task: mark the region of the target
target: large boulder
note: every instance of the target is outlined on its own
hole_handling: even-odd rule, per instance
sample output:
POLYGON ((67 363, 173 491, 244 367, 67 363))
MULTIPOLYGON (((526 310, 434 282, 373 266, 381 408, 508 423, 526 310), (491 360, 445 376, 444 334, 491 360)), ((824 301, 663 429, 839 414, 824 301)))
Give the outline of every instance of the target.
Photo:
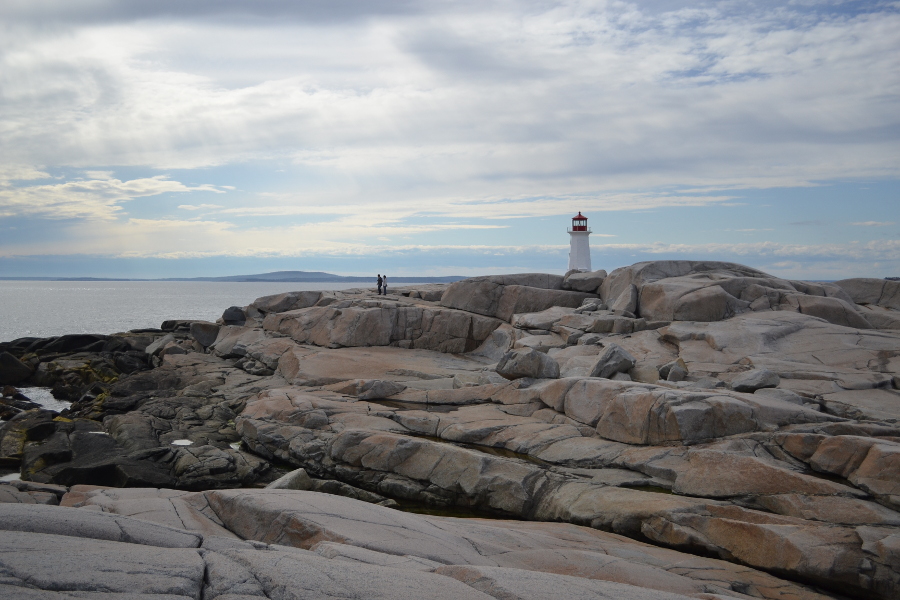
POLYGON ((588 376, 595 377, 609 378, 618 373, 625 373, 634 367, 636 363, 636 359, 617 344, 609 344, 596 360, 593 365, 588 376))
POLYGON ((611 309, 632 313, 649 321, 691 321, 708 322, 724 320, 746 312, 780 310, 798 312, 821 318, 836 324, 866 330, 872 326, 844 290, 834 284, 784 280, 740 264, 709 261, 651 261, 617 269, 604 280, 599 291, 602 299, 611 309))
POLYGON ((591 293, 562 290, 563 277, 541 274, 522 274, 518 275, 488 276, 472 278, 453 283, 447 289, 441 299, 441 305, 474 313, 498 318, 508 322, 514 314, 539 312, 554 306, 576 308, 581 305, 585 298, 594 297, 591 293))
POLYGON ((29 366, 23 363, 17 358, 8 352, 0 352, 0 384, 5 385, 13 385, 17 384, 31 376, 32 370, 29 366))
POLYGON ((560 373, 559 365, 555 360, 544 353, 531 348, 519 348, 506 353, 497 366, 497 373, 507 379, 531 378, 536 379, 558 378, 560 373))
POLYGON ((241 326, 246 322, 247 318, 243 308, 236 306, 231 306, 224 311, 221 318, 225 325, 236 325, 241 326))
POLYGON ((780 382, 780 377, 775 373, 767 369, 755 369, 742 374, 732 381, 732 389, 739 392, 747 392, 752 393, 760 389, 777 387, 780 382))
POLYGON ((875 305, 900 311, 900 281, 870 278, 853 278, 838 281, 834 283, 845 291, 855 303, 863 305, 875 305))
POLYGON ((558 385, 540 391, 538 396, 541 401, 576 422, 594 428, 599 435, 607 439, 629 444, 650 445, 679 441, 691 443, 755 431, 764 431, 791 424, 831 422, 841 419, 782 400, 724 391, 678 390, 663 386, 596 378, 561 379, 558 385))
POLYGON ((258 311, 263 314, 284 312, 314 306, 322 298, 323 293, 319 291, 297 291, 261 297, 252 302, 249 307, 258 311))
POLYGON ((563 284, 563 289, 575 291, 587 292, 596 294, 603 281, 608 275, 605 270, 598 270, 587 272, 573 272, 566 275, 563 284))
POLYGON ((894 332, 854 328, 833 324, 818 318, 794 312, 778 311, 774 312, 750 312, 720 322, 675 322, 659 330, 659 340, 676 348, 692 375, 711 376, 727 384, 739 381, 745 365, 774 372, 780 377, 779 389, 795 392, 808 399, 819 397, 819 401, 828 412, 844 417, 884 419, 900 419, 900 404, 897 391, 893 389, 892 375, 900 366, 900 359, 890 354, 900 343, 900 335, 894 332))
POLYGON ((197 321, 191 324, 190 331, 192 338, 205 348, 216 342, 220 328, 220 326, 214 323, 204 322, 197 321))
POLYGON ((788 310, 792 309, 800 313, 820 318, 834 324, 861 329, 871 329, 872 325, 868 322, 860 311, 851 303, 841 298, 812 296, 796 294, 787 296, 782 301, 782 308, 788 310))
POLYGON ((333 348, 398 345, 407 348, 434 350, 451 353, 460 353, 474 350, 502 323, 498 320, 458 310, 412 305, 389 300, 357 300, 343 305, 318 306, 267 315, 263 323, 264 330, 285 334, 297 342, 333 348))
POLYGON ((109 339, 109 336, 96 334, 68 334, 52 339, 40 348, 40 353, 97 352, 102 351, 106 343, 109 339))
POLYGON ((750 303, 734 297, 718 285, 712 284, 700 287, 695 278, 673 278, 645 285, 640 292, 640 313, 647 318, 658 320, 697 321, 717 321, 730 318, 746 310, 750 303))

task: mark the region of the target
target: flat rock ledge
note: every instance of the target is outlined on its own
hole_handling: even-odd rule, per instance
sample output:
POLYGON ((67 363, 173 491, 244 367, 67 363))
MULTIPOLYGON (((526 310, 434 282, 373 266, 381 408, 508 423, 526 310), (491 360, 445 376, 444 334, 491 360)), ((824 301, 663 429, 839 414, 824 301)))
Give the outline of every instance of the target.
POLYGON ((897 598, 900 594, 900 315, 894 281, 855 279, 829 284, 782 280, 745 266, 718 262, 659 261, 581 275, 522 274, 476 278, 444 286, 332 292, 296 292, 261 298, 246 307, 229 307, 216 323, 173 319, 160 327, 106 336, 83 335, 1 342, 0 467, 22 479, 0 483, 0 540, 12 550, 3 554, 2 597, 43 598, 517 598, 897 598), (61 413, 40 408, 13 386, 46 386, 73 406, 61 413))
POLYGON ((119 598, 149 600, 195 599, 218 600, 336 598, 394 599, 398 598, 538 600, 557 598, 668 600, 727 598, 791 598, 810 600, 833 598, 811 587, 726 561, 689 555, 585 527, 561 523, 467 519, 411 514, 355 500, 315 492, 273 489, 190 492, 151 488, 112 488, 75 486, 61 494, 59 505, 0 502, 0 567, 3 571, 0 593, 9 599, 119 598))

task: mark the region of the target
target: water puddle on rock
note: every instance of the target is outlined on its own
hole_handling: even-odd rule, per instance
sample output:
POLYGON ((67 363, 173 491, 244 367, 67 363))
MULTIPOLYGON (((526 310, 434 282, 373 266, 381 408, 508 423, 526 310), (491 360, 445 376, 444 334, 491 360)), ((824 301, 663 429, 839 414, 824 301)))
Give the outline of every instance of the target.
POLYGON ((622 484, 617 487, 627 488, 641 491, 664 494, 672 495, 676 495, 672 490, 663 487, 651 485, 627 484, 622 484))
POLYGON ((431 516, 473 519, 471 518, 500 520, 526 520, 513 515, 475 508, 452 506, 435 506, 407 500, 395 499, 398 504, 394 509, 406 512, 431 516))
POLYGON ((459 443, 460 446, 487 454, 500 457, 517 459, 542 466, 550 467, 555 465, 532 456, 502 448, 483 446, 475 444, 469 444, 459 443))
POLYGON ((180 439, 170 442, 171 445, 182 446, 188 446, 193 445, 193 441, 186 439, 180 439))
POLYGON ((71 407, 71 403, 66 401, 58 400, 53 396, 50 388, 38 387, 28 387, 26 388, 18 388, 19 392, 34 402, 49 410, 58 412, 71 407))

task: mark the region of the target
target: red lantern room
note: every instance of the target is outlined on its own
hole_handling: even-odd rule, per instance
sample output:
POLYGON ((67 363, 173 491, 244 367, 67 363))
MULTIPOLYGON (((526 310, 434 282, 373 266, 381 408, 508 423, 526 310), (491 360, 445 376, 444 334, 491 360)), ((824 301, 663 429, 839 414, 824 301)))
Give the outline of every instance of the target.
POLYGON ((573 217, 572 222, 572 231, 587 231, 587 217, 585 217, 579 212, 577 216, 573 217))

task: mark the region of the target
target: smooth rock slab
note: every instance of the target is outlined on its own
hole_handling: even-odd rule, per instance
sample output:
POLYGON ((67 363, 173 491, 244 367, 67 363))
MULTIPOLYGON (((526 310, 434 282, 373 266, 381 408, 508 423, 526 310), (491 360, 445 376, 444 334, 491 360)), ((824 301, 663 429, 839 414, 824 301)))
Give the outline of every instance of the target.
POLYGON ((471 564, 490 564, 470 544, 461 544, 458 537, 433 525, 417 515, 406 513, 345 498, 304 491, 260 490, 223 490, 202 493, 215 513, 229 529, 246 539, 308 549, 321 542, 337 542, 395 555, 412 555, 442 563, 471 564))
POLYGON ((168 548, 197 548, 202 542, 202 536, 182 530, 119 515, 55 506, 16 504, 0 504, 0 530, 50 534, 78 538, 86 538, 168 548))
POLYGON ((644 524, 642 531, 648 538, 682 547, 702 548, 719 556, 773 572, 786 573, 828 586, 857 598, 896 598, 900 589, 900 563, 894 550, 880 551, 900 541, 886 528, 862 527, 857 530, 845 527, 827 526, 804 520, 748 510, 735 506, 708 506, 706 513, 694 514, 684 512, 655 517, 644 524), (872 535, 868 541, 865 534, 872 535))
POLYGON ((578 577, 505 568, 461 566, 450 566, 437 569, 436 573, 455 578, 495 598, 506 600, 543 600, 551 598, 563 598, 570 600, 687 600, 687 596, 606 581, 585 579, 578 577))
POLYGON ((453 579, 430 573, 328 559, 306 552, 272 550, 265 552, 253 550, 238 550, 224 553, 230 558, 247 568, 259 582, 268 597, 273 600, 322 600, 331 599, 402 600, 414 598, 424 600, 490 600, 491 597, 453 579))
MULTIPOLYGON (((49 591, 32 588, 24 588, 20 586, 0 584, 0 598, 15 600, 195 600, 187 596, 168 594, 151 594, 127 593, 81 592, 49 591)), ((236 596, 231 598, 221 600, 244 600, 243 597, 236 596)))
POLYGON ((812 495, 861 495, 857 490, 831 481, 810 476, 785 469, 758 458, 711 450, 692 451, 689 458, 689 467, 678 475, 672 489, 678 493, 717 498, 733 497, 742 495, 800 493, 812 495))
POLYGON ((204 577, 204 563, 197 550, 181 548, 163 548, 92 539, 85 539, 38 533, 9 531, 0 536, 0 571, 4 577, 2 581, 49 591, 155 594, 167 594, 199 599, 204 577))

